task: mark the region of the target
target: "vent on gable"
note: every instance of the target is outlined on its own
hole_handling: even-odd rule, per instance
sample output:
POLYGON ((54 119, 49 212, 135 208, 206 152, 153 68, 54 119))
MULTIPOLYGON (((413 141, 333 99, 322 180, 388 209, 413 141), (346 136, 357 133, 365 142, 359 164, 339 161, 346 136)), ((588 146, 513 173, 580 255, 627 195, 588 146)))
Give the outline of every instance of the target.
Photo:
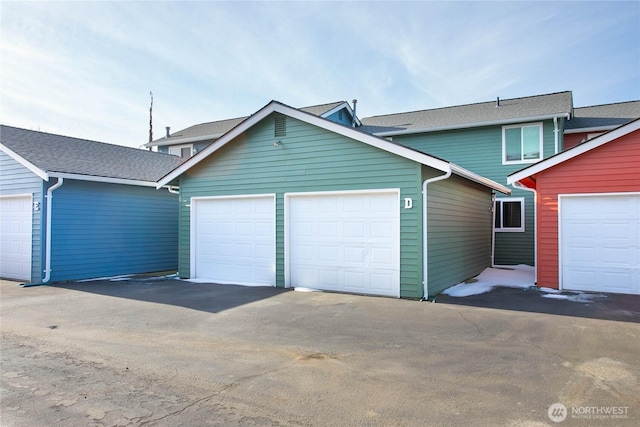
POLYGON ((274 119, 274 137, 282 137, 286 136, 286 116, 280 115, 276 115, 274 119))

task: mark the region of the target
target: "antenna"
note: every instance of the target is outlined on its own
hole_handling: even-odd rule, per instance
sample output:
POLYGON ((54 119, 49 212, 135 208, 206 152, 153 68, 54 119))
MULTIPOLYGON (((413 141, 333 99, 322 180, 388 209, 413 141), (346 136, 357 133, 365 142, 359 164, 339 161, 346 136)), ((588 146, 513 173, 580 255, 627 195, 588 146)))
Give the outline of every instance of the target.
POLYGON ((149 118, 150 116, 149 123, 149 142, 152 142, 153 138, 153 131, 152 118, 153 98, 153 94, 154 93, 150 92, 150 101, 149 118))

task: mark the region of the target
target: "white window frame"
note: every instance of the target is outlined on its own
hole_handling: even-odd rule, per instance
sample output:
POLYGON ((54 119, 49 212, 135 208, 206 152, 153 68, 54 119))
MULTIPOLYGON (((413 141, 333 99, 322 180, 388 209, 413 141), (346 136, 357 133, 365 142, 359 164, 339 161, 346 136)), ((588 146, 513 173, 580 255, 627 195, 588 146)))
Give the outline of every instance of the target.
POLYGON ((194 153, 193 144, 185 144, 183 145, 179 145, 169 146, 168 149, 168 153, 179 157, 182 158, 181 153, 183 148, 189 148, 191 152, 189 157, 193 156, 194 153), (176 155, 176 152, 172 153, 172 148, 173 150, 177 150, 179 151, 176 155))
MULTIPOLYGON (((502 165, 515 164, 526 164, 535 163, 540 161, 544 159, 543 142, 544 141, 543 134, 544 128, 542 122, 538 122, 534 123, 529 123, 513 125, 503 126, 502 129, 502 165), (536 159, 525 159, 521 158, 520 160, 507 160, 506 139, 506 130, 511 129, 518 128, 522 129, 528 127, 539 127, 539 149, 540 157, 536 159)), ((521 156, 523 156, 524 152, 522 145, 523 143, 521 138, 521 156)))
MULTIPOLYGON (((508 197, 506 198, 496 198, 494 204, 494 220, 493 222, 494 232, 525 232, 525 197, 508 197), (519 202, 521 207, 521 227, 503 227, 502 223, 500 228, 495 226, 495 218, 497 214, 499 208, 502 209, 502 203, 505 202, 515 203, 519 202)), ((501 220, 505 217, 502 214, 502 210, 500 210, 500 218, 501 220)))

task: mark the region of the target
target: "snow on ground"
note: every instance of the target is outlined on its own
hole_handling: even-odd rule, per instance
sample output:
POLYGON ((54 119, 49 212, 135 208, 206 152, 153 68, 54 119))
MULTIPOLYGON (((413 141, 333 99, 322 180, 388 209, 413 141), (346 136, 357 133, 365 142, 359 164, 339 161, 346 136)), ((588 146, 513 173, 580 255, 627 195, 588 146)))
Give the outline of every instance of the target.
POLYGON ((603 294, 593 294, 578 292, 579 293, 571 294, 545 293, 541 296, 545 298, 565 300, 581 303, 591 303, 596 298, 601 298, 607 296, 603 294))
POLYGON ((494 288, 499 286, 526 289, 535 286, 535 272, 534 267, 526 265, 517 265, 513 266, 498 266, 487 268, 478 276, 465 282, 461 283, 449 288, 442 292, 443 294, 454 297, 461 297, 480 294, 491 291, 494 288))

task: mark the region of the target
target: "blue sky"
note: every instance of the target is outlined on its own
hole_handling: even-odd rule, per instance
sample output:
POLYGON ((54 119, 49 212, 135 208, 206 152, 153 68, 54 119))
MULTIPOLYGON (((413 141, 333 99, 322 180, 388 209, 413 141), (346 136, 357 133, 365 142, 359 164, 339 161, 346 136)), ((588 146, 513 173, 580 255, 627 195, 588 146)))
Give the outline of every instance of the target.
POLYGON ((615 2, 339 2, 0 2, 0 120, 3 124, 136 147, 148 142, 150 90, 154 95, 154 139, 163 136, 167 125, 175 131, 194 124, 252 114, 273 99, 298 107, 357 98, 359 117, 424 109, 571 90, 575 107, 640 99, 640 1, 615 2))

